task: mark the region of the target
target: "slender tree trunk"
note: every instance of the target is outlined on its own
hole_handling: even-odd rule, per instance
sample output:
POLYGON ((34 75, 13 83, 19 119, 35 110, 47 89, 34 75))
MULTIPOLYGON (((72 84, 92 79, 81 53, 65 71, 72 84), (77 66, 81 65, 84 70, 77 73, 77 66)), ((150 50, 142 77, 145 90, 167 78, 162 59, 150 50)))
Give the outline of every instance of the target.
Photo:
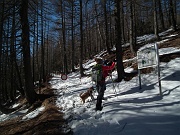
POLYGON ((171 26, 171 19, 170 15, 169 6, 168 7, 169 3, 169 0, 168 1, 164 1, 164 5, 165 9, 168 22, 168 23, 167 27, 171 26))
MULTIPOLYGON (((65 18, 65 10, 62 10, 66 8, 62 8, 65 6, 62 6, 61 10, 62 16, 62 28, 63 42, 63 47, 64 61, 64 69, 63 70, 65 71, 63 71, 66 75, 68 72, 67 62, 67 58, 66 43, 66 33, 65 18)), ((63 3, 63 1, 61 0, 62 5, 63 3)))
POLYGON ((135 13, 134 4, 132 0, 131 0, 130 5, 130 49, 133 54, 135 53, 135 18, 134 13, 135 15, 134 11, 135 13))
POLYGON ((174 7, 173 9, 174 5, 173 7, 173 1, 171 0, 169 0, 169 7, 171 18, 171 23, 174 31, 178 30, 177 29, 176 26, 176 22, 174 12, 174 7))
POLYGON ((80 71, 81 77, 84 76, 83 69, 84 71, 83 67, 82 63, 83 65, 83 25, 82 12, 82 0, 79 0, 80 4, 80 40, 81 38, 80 45, 80 71))
POLYGON ((178 18, 177 13, 177 0, 174 0, 174 17, 177 24, 177 16, 178 18))
POLYGON ((162 30, 165 30, 164 19, 162 9, 161 0, 158 0, 159 11, 159 15, 161 24, 162 30))
POLYGON ((122 40, 124 44, 126 40, 125 37, 124 23, 124 18, 125 20, 124 15, 123 2, 123 0, 121 0, 120 3, 120 8, 121 10, 120 15, 122 19, 121 20, 121 24, 122 28, 121 26, 122 39, 122 40))
POLYGON ((43 0, 41 0, 41 76, 44 83, 46 79, 45 75, 45 71, 44 56, 44 29, 43 31, 44 27, 43 14, 43 0))
POLYGON ((40 57, 39 52, 39 17, 38 19, 39 13, 39 8, 38 3, 37 1, 36 14, 36 69, 37 67, 36 73, 37 71, 36 78, 36 82, 38 80, 40 84, 41 80, 41 74, 40 76, 41 73, 40 66, 39 62, 40 64, 39 55, 40 57))
POLYGON ((153 0, 153 4, 154 14, 154 33, 156 37, 156 39, 159 39, 158 31, 158 27, 157 14, 157 7, 156 0, 153 0))
POLYGON ((32 71, 33 75, 32 73, 33 77, 33 84, 35 81, 35 41, 36 43, 35 34, 36 27, 35 23, 35 19, 34 17, 34 22, 33 23, 34 27, 33 32, 33 57, 32 62, 33 62, 32 67, 32 71))
POLYGON ((28 4, 29 0, 23 0, 21 1, 20 14, 20 20, 22 27, 22 47, 23 55, 24 71, 25 87, 25 93, 27 101, 31 104, 33 104, 37 99, 37 95, 33 88, 33 82, 31 66, 30 55, 30 45, 29 34, 29 30, 28 13, 28 4))
MULTIPOLYGON (((47 26, 48 27, 47 30, 48 32, 47 33, 46 43, 48 44, 46 45, 46 54, 47 56, 46 56, 46 75, 48 75, 48 76, 50 75, 50 61, 49 61, 49 57, 51 56, 49 55, 49 27, 51 26, 49 25, 49 21, 48 21, 48 26, 47 26)), ((47 79, 47 78, 46 78, 47 79)), ((47 81, 47 80, 46 80, 47 81)))
POLYGON ((120 18, 120 1, 122 0, 118 1, 120 0, 115 0, 115 4, 116 12, 115 17, 116 33, 116 51, 117 67, 117 72, 118 76, 117 81, 120 82, 124 77, 124 72, 123 61, 122 56, 123 58, 122 52, 121 37, 121 26, 120 21, 121 23, 120 18))
POLYGON ((112 21, 113 23, 112 18, 111 5, 110 7, 111 1, 109 1, 109 6, 110 18, 110 22, 108 23, 110 23, 109 27, 109 31, 110 35, 109 33, 109 38, 110 42, 109 40, 110 44, 110 47, 113 48, 113 32, 112 34, 113 30, 113 28, 112 21))
POLYGON ((15 5, 13 8, 12 26, 11 28, 11 32, 10 47, 10 53, 11 67, 11 84, 10 95, 10 99, 13 101, 15 98, 15 91, 16 93, 15 86, 15 77, 14 64, 16 60, 16 53, 14 48, 15 42, 15 34, 16 36, 15 27, 15 5))
POLYGON ((96 0, 94 0, 95 9, 95 13, 97 17, 96 16, 97 29, 100 37, 99 41, 100 39, 100 51, 101 49, 101 42, 102 40, 104 46, 105 43, 105 38, 104 40, 103 35, 100 28, 100 24, 98 16, 97 8, 96 5, 97 7, 96 0))
MULTIPOLYGON (((3 33, 3 29, 4 15, 4 0, 3 1, 1 6, 0 4, 1 10, 2 8, 2 13, 0 15, 1 15, 0 18, 0 64, 1 62, 2 50, 2 43, 3 35, 2 37, 3 33)), ((0 79, 1 77, 1 64, 0 65, 0 79)), ((1 78, 0 80, 1 82, 1 78)))
MULTIPOLYGON (((2 38, 3 32, 3 26, 4 18, 3 20, 4 16, 4 0, 3 0, 1 6, 0 4, 0 9, 1 7, 2 11, 0 15, 0 63, 2 63, 2 62, 1 59, 2 61, 1 55, 2 57, 2 43, 3 45, 2 40, 3 36, 2 38)), ((1 102, 2 102, 3 94, 3 89, 2 91, 3 87, 2 72, 2 64, 0 64, 0 83, 1 81, 0 86, 0 95, 1 93, 2 97, 0 97, 0 111, 3 111, 3 108, 1 102)))
POLYGON ((74 40, 74 0, 72 0, 72 13, 71 24, 71 28, 72 28, 71 32, 72 40, 71 38, 72 42, 72 62, 71 60, 72 64, 71 62, 72 69, 72 72, 76 71, 75 70, 74 65, 75 67, 75 61, 74 63, 75 57, 75 53, 74 40))
POLYGON ((108 29, 108 21, 107 17, 106 4, 106 0, 104 0, 103 5, 104 9, 103 7, 104 11, 104 15, 105 27, 105 45, 108 53, 110 54, 111 52, 109 45, 109 36, 108 32, 109 34, 108 29))

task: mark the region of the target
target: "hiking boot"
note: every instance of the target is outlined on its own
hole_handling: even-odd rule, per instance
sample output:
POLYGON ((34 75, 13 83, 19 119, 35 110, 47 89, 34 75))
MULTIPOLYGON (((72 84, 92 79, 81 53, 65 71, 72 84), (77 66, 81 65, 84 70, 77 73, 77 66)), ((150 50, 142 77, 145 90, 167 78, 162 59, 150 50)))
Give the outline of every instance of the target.
POLYGON ((100 107, 96 107, 96 111, 100 111, 104 108, 102 106, 100 107))

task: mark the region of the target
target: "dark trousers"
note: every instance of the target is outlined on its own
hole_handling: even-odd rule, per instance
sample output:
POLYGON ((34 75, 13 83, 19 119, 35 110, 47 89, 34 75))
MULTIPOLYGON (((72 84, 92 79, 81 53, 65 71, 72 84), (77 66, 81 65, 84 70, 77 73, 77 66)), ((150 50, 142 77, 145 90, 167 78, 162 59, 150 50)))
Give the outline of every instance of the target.
POLYGON ((104 92, 106 88, 105 82, 100 82, 98 83, 97 83, 96 87, 98 94, 97 98, 96 109, 98 110, 102 108, 102 99, 104 96, 104 92))

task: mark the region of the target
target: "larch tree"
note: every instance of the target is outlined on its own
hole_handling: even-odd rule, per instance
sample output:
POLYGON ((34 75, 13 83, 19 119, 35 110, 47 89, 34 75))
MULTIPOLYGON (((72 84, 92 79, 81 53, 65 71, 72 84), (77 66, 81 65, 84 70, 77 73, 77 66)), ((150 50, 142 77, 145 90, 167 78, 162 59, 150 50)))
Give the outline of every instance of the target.
POLYGON ((136 42, 136 35, 135 32, 136 34, 135 27, 135 22, 136 24, 135 19, 135 2, 132 0, 130 2, 130 49, 133 54, 137 51, 135 50, 136 42))
POLYGON ((116 33, 115 46, 116 44, 116 52, 117 68, 117 76, 118 74, 117 82, 123 81, 122 80, 124 77, 124 72, 123 61, 122 57, 123 57, 122 49, 121 40, 121 26, 120 21, 121 23, 120 18, 120 2, 122 1, 116 0, 115 1, 115 9, 116 7, 115 12, 116 10, 115 17, 116 33))
POLYGON ((175 13, 174 9, 176 9, 173 7, 177 5, 173 4, 173 0, 169 0, 169 9, 171 18, 171 22, 173 30, 176 31, 177 29, 176 24, 175 13))
POLYGON ((82 78, 84 75, 83 60, 83 11, 82 13, 83 8, 82 4, 82 0, 79 0, 80 4, 80 64, 79 62, 80 68, 80 74, 82 78))
POLYGON ((159 39, 158 30, 158 26, 157 13, 157 3, 156 2, 158 1, 154 0, 153 0, 153 4, 154 18, 154 33, 156 37, 156 39, 159 39))
POLYGON ((37 95, 35 91, 34 92, 33 81, 31 66, 31 62, 30 49, 29 30, 28 13, 28 4, 29 0, 21 0, 20 11, 20 19, 22 30, 22 44, 21 42, 22 47, 23 57, 24 71, 25 87, 25 95, 28 102, 28 103, 33 104, 37 99, 37 95))

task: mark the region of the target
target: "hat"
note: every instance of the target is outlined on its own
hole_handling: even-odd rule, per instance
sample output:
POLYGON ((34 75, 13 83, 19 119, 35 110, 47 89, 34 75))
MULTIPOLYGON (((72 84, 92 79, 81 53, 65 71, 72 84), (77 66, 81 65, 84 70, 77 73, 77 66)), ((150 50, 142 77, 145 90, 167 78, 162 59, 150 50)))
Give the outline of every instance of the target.
POLYGON ((98 64, 102 64, 103 63, 103 59, 100 57, 96 57, 95 60, 97 63, 98 64))

